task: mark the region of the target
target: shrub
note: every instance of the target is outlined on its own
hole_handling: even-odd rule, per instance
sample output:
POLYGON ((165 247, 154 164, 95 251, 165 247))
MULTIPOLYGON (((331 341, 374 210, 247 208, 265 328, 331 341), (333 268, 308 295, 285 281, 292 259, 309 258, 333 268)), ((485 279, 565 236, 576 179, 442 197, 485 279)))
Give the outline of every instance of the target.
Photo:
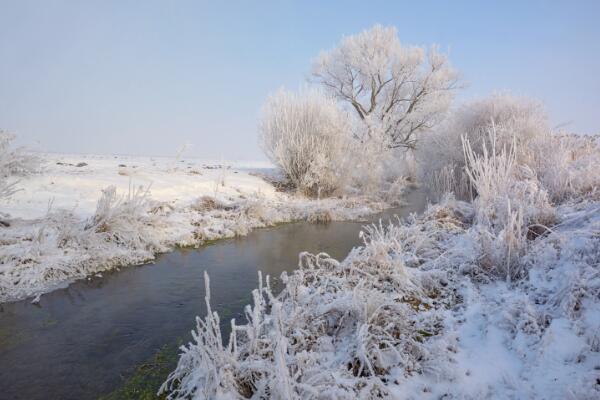
POLYGON ((487 270, 510 281, 522 276, 522 269, 519 261, 527 248, 528 230, 553 224, 555 220, 555 212, 550 204, 547 193, 539 183, 531 168, 517 164, 518 145, 504 146, 501 151, 496 148, 504 139, 497 136, 495 128, 491 128, 486 139, 490 144, 490 149, 485 145, 481 155, 476 153, 468 139, 464 137, 463 142, 466 164, 465 171, 477 197, 474 202, 476 225, 484 255, 482 263, 487 270))
POLYGON ((17 191, 16 186, 18 182, 14 180, 10 181, 10 177, 27 175, 38 171, 40 167, 40 160, 39 158, 25 152, 23 148, 12 149, 11 143, 15 139, 15 135, 0 130, 0 198, 9 197, 17 191))
POLYGON ((307 195, 316 196, 331 194, 343 187, 345 180, 343 163, 348 149, 349 123, 347 116, 339 108, 334 100, 317 90, 306 90, 296 93, 281 90, 269 97, 264 108, 262 121, 260 128, 262 146, 270 160, 283 171, 296 188, 307 195))
POLYGON ((149 249, 157 251, 163 248, 155 232, 158 219, 153 214, 149 213, 151 206, 149 194, 149 189, 141 186, 134 188, 130 187, 128 194, 124 196, 117 195, 116 186, 109 186, 103 190, 97 205, 96 212, 87 222, 84 229, 88 234, 91 243, 97 242, 97 238, 101 238, 107 242, 112 242, 133 249, 149 249))
POLYGON ((530 143, 528 150, 528 163, 533 169, 553 201, 558 202, 564 201, 570 198, 581 196, 598 196, 598 189, 600 185, 600 147, 598 143, 598 137, 569 134, 554 134, 547 132, 530 143))
POLYGON ((424 183, 433 199, 439 199, 447 192, 452 192, 460 199, 472 199, 474 195, 465 168, 466 163, 462 141, 463 137, 467 139, 474 155, 482 155, 484 150, 491 151, 490 131, 494 131, 494 151, 498 153, 504 150, 514 151, 515 161, 520 164, 527 161, 530 143, 549 132, 546 121, 546 117, 540 104, 531 100, 503 94, 466 104, 456 110, 446 122, 436 130, 425 134, 421 146, 418 151, 419 169, 418 174, 420 181, 424 183))

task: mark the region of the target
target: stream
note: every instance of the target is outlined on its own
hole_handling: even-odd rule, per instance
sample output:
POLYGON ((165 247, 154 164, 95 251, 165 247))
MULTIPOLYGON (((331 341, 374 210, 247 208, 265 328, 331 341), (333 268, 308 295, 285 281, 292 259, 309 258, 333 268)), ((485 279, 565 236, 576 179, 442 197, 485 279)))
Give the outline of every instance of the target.
MULTIPOLYGON (((42 296, 39 304, 32 304, 30 300, 0 304, 0 399, 18 400, 79 399, 97 399, 118 389, 137 369, 165 346, 188 342, 191 338, 190 331, 195 328, 195 316, 205 316, 203 271, 207 271, 210 277, 213 309, 220 314, 224 331, 232 318, 239 318, 245 305, 251 303, 251 292, 258 284, 258 271, 270 275, 276 289, 280 290, 278 278, 283 271, 291 272, 296 268, 300 251, 325 252, 338 259, 343 259, 352 248, 361 244, 358 234, 364 222, 332 222, 327 224, 291 223, 272 228, 258 229, 241 238, 226 239, 195 249, 180 249, 159 256, 154 263, 115 270, 87 280, 78 281, 67 287, 42 296)), ((407 195, 408 205, 369 217, 369 221, 388 220, 394 215, 404 217, 414 212, 421 212, 425 205, 424 195, 416 190, 407 195)))

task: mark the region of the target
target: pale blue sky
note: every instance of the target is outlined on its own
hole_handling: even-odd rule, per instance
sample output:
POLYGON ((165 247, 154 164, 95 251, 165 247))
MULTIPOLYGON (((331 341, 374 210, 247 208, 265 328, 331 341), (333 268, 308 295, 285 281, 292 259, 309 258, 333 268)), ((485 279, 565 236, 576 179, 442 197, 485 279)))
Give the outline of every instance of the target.
POLYGON ((355 33, 376 23, 397 26, 401 41, 408 44, 438 44, 446 51, 468 85, 458 98, 467 99, 503 90, 539 98, 545 102, 553 124, 571 122, 569 128, 582 133, 600 133, 600 1, 471 1, 355 1, 278 1, 104 1, 0 0, 0 127, 18 133, 20 143, 49 151, 70 152, 171 155, 185 142, 193 145, 188 155, 234 159, 262 159, 256 140, 259 109, 267 94, 281 86, 296 88, 306 80, 312 59, 322 49, 331 48, 344 35, 355 33))

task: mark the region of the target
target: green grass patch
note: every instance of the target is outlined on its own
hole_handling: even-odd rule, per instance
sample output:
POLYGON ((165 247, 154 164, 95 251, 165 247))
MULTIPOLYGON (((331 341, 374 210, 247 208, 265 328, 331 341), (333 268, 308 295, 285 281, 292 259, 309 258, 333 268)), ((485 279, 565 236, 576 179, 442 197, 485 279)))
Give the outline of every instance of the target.
POLYGON ((133 374, 118 389, 107 395, 100 397, 99 400, 147 400, 166 399, 166 395, 157 396, 157 392, 162 384, 167 378, 170 372, 174 370, 177 364, 178 358, 178 349, 179 345, 165 345, 148 361, 138 366, 133 374))

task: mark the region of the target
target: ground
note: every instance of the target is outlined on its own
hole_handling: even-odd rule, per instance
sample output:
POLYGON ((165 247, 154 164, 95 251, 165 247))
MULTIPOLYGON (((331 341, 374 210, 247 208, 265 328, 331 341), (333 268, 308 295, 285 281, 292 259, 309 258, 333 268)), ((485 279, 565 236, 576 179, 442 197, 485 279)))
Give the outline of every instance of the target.
POLYGON ((87 155, 75 155, 47 153, 38 155, 44 162, 43 173, 31 175, 20 179, 18 186, 21 190, 7 199, 3 199, 0 204, 0 210, 15 218, 32 219, 44 217, 50 204, 53 209, 67 209, 82 217, 91 217, 95 211, 97 202, 102 190, 111 185, 116 186, 118 192, 126 194, 131 185, 149 187, 153 200, 165 202, 177 207, 189 205, 203 195, 226 195, 236 197, 259 194, 271 199, 278 198, 273 186, 251 173, 259 172, 268 173, 274 171, 268 162, 238 162, 191 159, 180 159, 165 157, 151 157, 87 155))

